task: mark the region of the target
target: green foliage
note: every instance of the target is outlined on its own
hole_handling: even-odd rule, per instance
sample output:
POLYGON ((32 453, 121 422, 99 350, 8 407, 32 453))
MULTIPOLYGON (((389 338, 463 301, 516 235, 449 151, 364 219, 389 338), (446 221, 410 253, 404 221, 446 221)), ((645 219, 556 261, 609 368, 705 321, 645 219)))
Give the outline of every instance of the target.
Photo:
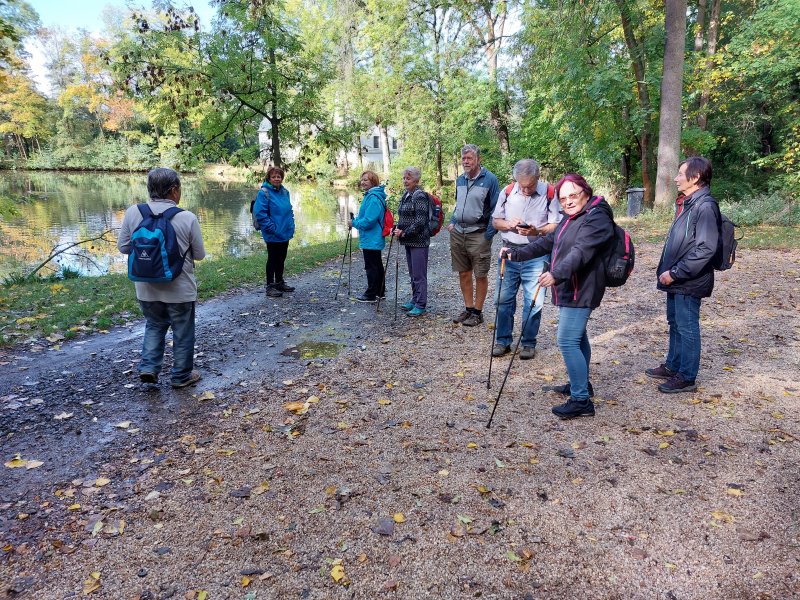
POLYGON ((795 226, 800 225, 800 202, 796 199, 791 198, 787 192, 781 191, 770 194, 758 195, 736 203, 721 203, 720 209, 735 223, 742 226, 764 225, 795 226))

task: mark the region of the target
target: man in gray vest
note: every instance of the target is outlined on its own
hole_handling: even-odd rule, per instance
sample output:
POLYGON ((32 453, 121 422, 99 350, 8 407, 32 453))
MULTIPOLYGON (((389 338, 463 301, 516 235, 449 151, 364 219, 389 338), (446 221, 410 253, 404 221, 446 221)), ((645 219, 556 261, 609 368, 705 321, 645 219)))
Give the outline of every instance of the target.
POLYGON ((461 149, 462 163, 465 172, 456 179, 456 205, 447 229, 450 233, 450 245, 452 269, 459 273, 459 281, 466 308, 452 321, 467 326, 476 326, 483 322, 482 310, 488 290, 488 273, 491 263, 491 249, 492 239, 496 232, 492 224, 491 216, 495 206, 499 192, 499 187, 497 177, 480 164, 480 152, 477 146, 468 143, 461 149))
MULTIPOLYGON (((559 202, 553 200, 555 189, 540 179, 540 169, 536 160, 522 159, 513 166, 512 175, 515 181, 501 191, 493 215, 493 225, 501 234, 504 248, 521 248, 538 237, 553 232, 561 218, 559 202)), ((500 292, 497 319, 496 343, 492 351, 493 356, 501 356, 511 351, 511 346, 518 287, 523 286, 522 340, 520 358, 524 360, 534 359, 536 342, 541 320, 541 312, 544 302, 545 293, 538 294, 533 316, 529 316, 537 284, 545 262, 549 260, 549 255, 520 262, 506 261, 505 274, 500 292)))
MULTIPOLYGON (((195 308, 197 297, 197 285, 194 273, 194 261, 202 260, 206 254, 197 217, 191 212, 184 210, 172 216, 171 223, 175 232, 181 255, 185 256, 182 271, 173 281, 163 283, 135 282, 136 295, 146 321, 141 361, 138 368, 140 380, 145 383, 157 383, 164 356, 166 334, 171 326, 173 333, 173 363, 171 375, 171 386, 178 389, 193 384, 201 379, 201 374, 193 368, 195 336, 195 308)), ((150 201, 146 204, 154 214, 161 214, 179 203, 181 196, 181 186, 178 173, 169 168, 157 168, 149 171, 147 185, 150 201)), ((122 253, 128 255, 132 251, 131 236, 143 219, 140 209, 135 205, 127 209, 120 230, 117 246, 122 253)))

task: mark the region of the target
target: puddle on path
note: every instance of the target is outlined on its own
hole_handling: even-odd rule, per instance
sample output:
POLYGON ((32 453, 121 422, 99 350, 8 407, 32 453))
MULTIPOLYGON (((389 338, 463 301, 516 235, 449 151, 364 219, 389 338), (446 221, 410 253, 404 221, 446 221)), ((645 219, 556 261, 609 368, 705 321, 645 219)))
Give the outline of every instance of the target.
POLYGON ((332 342, 305 341, 295 345, 289 346, 281 352, 282 355, 294 358, 301 359, 332 358, 336 357, 344 345, 332 342))

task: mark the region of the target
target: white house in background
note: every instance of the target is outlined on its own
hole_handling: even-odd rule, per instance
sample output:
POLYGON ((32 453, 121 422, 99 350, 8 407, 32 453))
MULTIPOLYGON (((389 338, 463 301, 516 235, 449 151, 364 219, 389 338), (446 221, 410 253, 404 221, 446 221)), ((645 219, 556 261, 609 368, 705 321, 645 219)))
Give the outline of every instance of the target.
MULTIPOLYGON (((371 169, 380 174, 383 170, 383 156, 380 132, 378 126, 373 126, 371 131, 363 133, 359 136, 364 169, 371 169)), ((259 157, 263 160, 269 159, 271 147, 271 124, 265 117, 258 128, 259 157)), ((339 168, 359 169, 359 153, 355 147, 346 151, 342 150, 338 153, 336 161, 339 168)), ((399 153, 399 143, 396 130, 392 127, 388 127, 389 156, 392 161, 399 153)), ((281 150, 282 157, 287 162, 294 162, 299 156, 299 148, 282 145, 281 150)), ((315 131, 311 131, 308 135, 314 135, 315 131)))

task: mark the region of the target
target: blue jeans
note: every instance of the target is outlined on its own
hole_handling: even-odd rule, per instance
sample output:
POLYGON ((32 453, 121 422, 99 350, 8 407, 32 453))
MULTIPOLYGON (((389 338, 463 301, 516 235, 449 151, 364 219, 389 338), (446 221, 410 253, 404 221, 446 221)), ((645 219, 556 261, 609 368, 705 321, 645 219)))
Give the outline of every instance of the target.
POLYGON ((669 324, 669 348, 665 363, 666 368, 676 373, 685 380, 694 381, 699 370, 701 347, 700 328, 699 324, 701 299, 686 295, 667 293, 667 320, 669 324))
POLYGON ((541 312, 545 297, 545 289, 540 291, 536 301, 535 311, 533 315, 529 317, 534 294, 545 261, 550 259, 546 256, 520 262, 505 261, 505 275, 501 285, 498 278, 498 286, 500 290, 499 303, 497 310, 497 324, 496 343, 504 345, 511 345, 513 337, 514 317, 516 309, 516 300, 519 287, 523 286, 523 306, 522 321, 524 325, 521 342, 522 347, 535 347, 541 321, 541 312))
POLYGON ((195 338, 195 302, 175 303, 166 303, 158 301, 139 301, 146 323, 139 372, 158 374, 161 370, 165 348, 165 339, 168 329, 172 326, 173 334, 173 364, 170 381, 175 384, 186 382, 192 373, 195 338))
POLYGON ((593 309, 589 308, 560 307, 557 337, 558 345, 565 363, 569 378, 571 395, 574 400, 585 401, 589 400, 588 386, 591 355, 591 349, 586 329, 588 320, 593 309))

